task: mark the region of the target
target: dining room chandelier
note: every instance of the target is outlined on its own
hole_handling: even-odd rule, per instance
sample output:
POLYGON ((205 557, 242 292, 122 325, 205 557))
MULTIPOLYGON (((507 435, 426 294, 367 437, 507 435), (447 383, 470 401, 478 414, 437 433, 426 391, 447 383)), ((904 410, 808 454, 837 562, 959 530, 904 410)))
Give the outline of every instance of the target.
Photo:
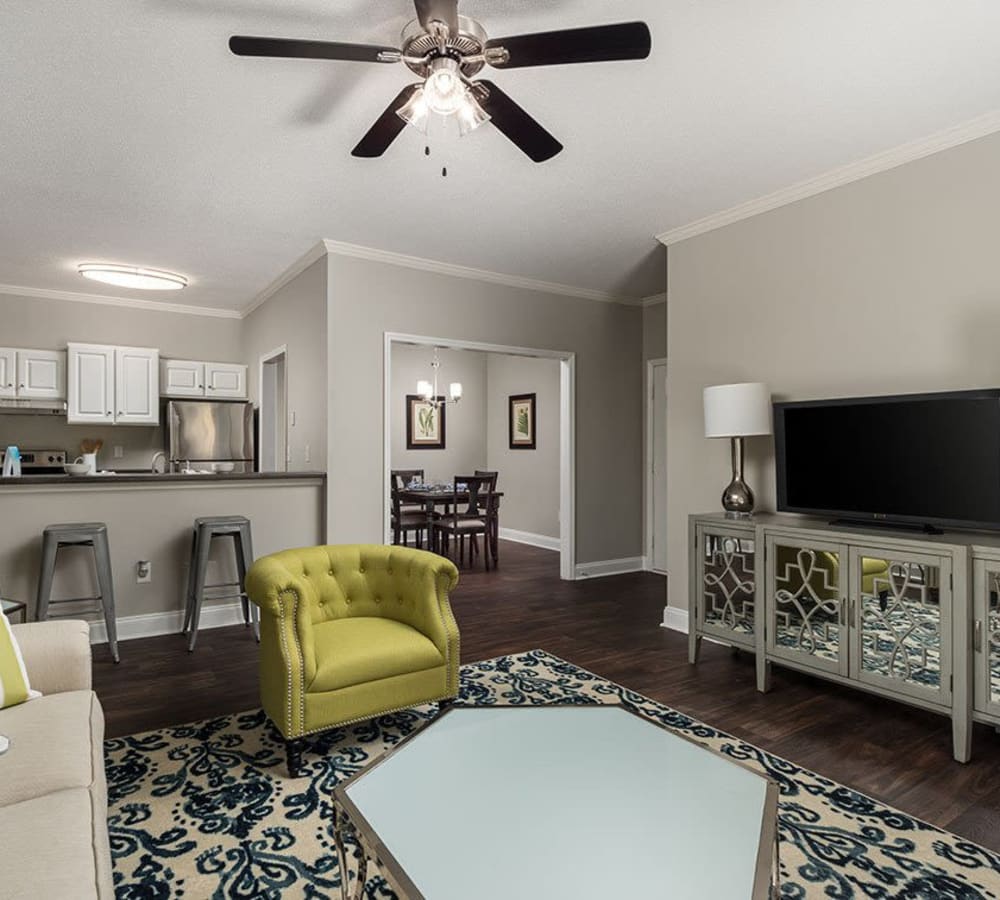
POLYGON ((430 404, 436 409, 448 403, 457 403, 461 401, 463 393, 462 383, 456 382, 450 383, 448 398, 439 395, 438 386, 440 363, 436 347, 431 365, 433 370, 433 381, 419 380, 417 387, 417 394, 426 402, 430 404))

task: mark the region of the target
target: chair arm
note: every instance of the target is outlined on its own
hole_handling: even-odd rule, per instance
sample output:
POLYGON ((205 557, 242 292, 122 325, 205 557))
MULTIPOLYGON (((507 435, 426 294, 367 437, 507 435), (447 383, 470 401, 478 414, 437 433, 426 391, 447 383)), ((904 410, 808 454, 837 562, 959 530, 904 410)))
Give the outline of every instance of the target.
POLYGON ((92 689, 90 630, 87 621, 63 620, 13 625, 12 630, 21 651, 31 688, 45 694, 92 689))

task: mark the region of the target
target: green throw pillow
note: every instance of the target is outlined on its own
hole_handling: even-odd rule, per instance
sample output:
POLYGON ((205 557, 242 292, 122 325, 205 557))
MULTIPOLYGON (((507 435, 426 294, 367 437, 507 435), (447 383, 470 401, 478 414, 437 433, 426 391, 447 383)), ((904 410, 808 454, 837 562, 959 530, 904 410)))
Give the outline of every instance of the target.
POLYGON ((9 622, 5 615, 0 612, 0 709, 25 702, 32 694, 21 654, 9 622))

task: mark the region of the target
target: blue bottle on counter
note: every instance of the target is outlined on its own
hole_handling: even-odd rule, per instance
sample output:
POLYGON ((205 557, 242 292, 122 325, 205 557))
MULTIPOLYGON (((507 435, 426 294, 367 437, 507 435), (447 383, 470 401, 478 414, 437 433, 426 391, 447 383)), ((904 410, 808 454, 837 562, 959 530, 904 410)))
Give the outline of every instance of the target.
POLYGON ((3 460, 2 477, 21 477, 21 458, 19 448, 15 445, 10 445, 5 449, 3 460))

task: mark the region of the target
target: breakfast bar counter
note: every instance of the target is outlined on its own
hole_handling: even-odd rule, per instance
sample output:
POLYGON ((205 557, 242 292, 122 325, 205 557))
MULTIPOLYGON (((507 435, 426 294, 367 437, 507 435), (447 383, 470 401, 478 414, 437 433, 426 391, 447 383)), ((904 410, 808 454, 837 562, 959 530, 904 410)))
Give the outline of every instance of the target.
MULTIPOLYGON (((128 638, 181 631, 195 520, 202 517, 240 516, 250 520, 253 555, 258 557, 285 549, 325 543, 326 478, 323 472, 178 474, 125 473, 93 476, 37 475, 0 479, 0 585, 3 597, 26 603, 28 621, 35 618, 43 532, 50 524, 99 522, 106 524, 116 605, 122 666, 134 658, 127 644, 128 638)), ((52 599, 98 595, 92 548, 69 546, 59 551, 52 599)), ((214 541, 206 578, 209 585, 237 581, 231 541, 214 541)), ((206 628, 240 622, 239 604, 232 598, 206 602, 200 626, 206 628)), ((104 640, 104 627, 87 614, 93 622, 93 639, 104 640)), ((58 610, 61 615, 77 612, 69 603, 58 610)), ((186 654, 182 641, 177 650, 186 654)))

